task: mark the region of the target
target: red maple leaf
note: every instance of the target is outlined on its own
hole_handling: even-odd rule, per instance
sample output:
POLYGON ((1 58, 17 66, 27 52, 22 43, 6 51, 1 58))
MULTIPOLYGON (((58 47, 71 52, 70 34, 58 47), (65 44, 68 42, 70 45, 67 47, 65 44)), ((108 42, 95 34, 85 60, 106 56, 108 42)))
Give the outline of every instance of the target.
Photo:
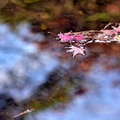
POLYGON ((66 33, 62 34, 63 33, 58 34, 58 35, 61 40, 61 42, 67 42, 73 39, 73 36, 70 36, 70 32, 66 33))
POLYGON ((77 41, 85 39, 85 37, 81 34, 77 34, 76 36, 75 34, 73 38, 77 41))
POLYGON ((71 32, 67 32, 69 33, 63 33, 65 34, 62 33, 58 34, 58 36, 61 40, 61 42, 68 42, 72 40, 76 40, 77 41, 85 39, 85 37, 81 34, 71 34, 71 32))

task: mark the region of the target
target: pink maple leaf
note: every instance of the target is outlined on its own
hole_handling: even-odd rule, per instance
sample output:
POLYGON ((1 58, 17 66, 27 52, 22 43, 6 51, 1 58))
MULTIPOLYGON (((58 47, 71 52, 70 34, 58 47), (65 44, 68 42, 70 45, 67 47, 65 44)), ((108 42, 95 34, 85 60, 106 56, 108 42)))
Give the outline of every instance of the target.
POLYGON ((101 30, 104 34, 109 35, 113 35, 114 33, 114 31, 112 30, 101 30))
POLYGON ((84 50, 85 52, 85 49, 81 47, 79 48, 72 45, 69 47, 67 47, 71 49, 66 51, 67 52, 72 52, 73 54, 73 59, 77 54, 81 53, 79 54, 85 55, 84 50))
POLYGON ((120 23, 118 27, 116 27, 112 26, 113 30, 116 32, 120 32, 120 23))
POLYGON ((61 42, 67 42, 73 39, 73 36, 70 35, 70 32, 66 33, 62 34, 63 33, 58 34, 58 35, 61 40, 61 42))
POLYGON ((85 39, 85 37, 81 34, 76 34, 78 35, 74 35, 73 39, 75 39, 77 41, 85 39))
POLYGON ((61 40, 61 42, 67 42, 72 40, 76 40, 77 41, 85 39, 85 37, 81 34, 73 34, 72 36, 71 32, 67 32, 69 33, 63 33, 65 34, 62 33, 58 34, 58 36, 61 40))

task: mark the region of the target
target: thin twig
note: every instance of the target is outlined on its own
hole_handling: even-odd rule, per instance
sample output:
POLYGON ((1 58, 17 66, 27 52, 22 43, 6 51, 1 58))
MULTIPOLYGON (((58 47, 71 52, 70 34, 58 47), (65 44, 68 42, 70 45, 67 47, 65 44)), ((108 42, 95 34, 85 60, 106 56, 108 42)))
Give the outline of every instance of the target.
POLYGON ((109 22, 111 23, 109 23, 106 25, 105 26, 103 29, 104 30, 112 24, 114 23, 109 22))
POLYGON ((49 33, 56 37, 57 35, 51 32, 47 32, 49 33))
POLYGON ((36 109, 28 109, 25 111, 21 112, 21 113, 14 116, 11 118, 15 118, 20 116, 31 112, 35 110, 36 109))

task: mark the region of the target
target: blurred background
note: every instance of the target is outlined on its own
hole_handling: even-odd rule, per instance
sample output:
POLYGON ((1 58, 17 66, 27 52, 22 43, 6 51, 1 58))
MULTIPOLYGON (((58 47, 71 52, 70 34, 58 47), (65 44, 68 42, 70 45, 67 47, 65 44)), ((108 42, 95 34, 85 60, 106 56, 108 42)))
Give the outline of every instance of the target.
POLYGON ((114 1, 116 0, 0 0, 0 120, 72 120, 78 120, 82 119, 87 120, 118 120, 120 117, 120 108, 119 104, 120 98, 120 44, 116 43, 105 44, 93 43, 86 45, 87 55, 85 56, 77 55, 73 60, 72 54, 66 52, 67 48, 65 48, 68 44, 61 44, 55 37, 48 33, 49 31, 57 34, 71 31, 75 32, 87 30, 100 30, 104 28, 104 26, 110 22, 115 23, 119 23, 120 19, 120 0, 114 1), (22 113, 22 115, 18 114, 22 113))

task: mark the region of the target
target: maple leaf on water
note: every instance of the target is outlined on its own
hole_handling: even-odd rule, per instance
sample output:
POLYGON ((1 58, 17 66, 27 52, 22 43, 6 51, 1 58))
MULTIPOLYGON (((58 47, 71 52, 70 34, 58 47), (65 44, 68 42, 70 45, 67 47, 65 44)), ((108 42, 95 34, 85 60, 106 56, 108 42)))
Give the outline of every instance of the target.
POLYGON ((114 34, 113 30, 102 30, 100 31, 107 35, 113 35, 114 34))
POLYGON ((83 40, 86 38, 81 34, 77 34, 79 35, 74 35, 73 39, 77 40, 75 41, 83 40))
POLYGON ((67 32, 69 33, 63 33, 65 34, 62 33, 58 34, 58 36, 61 40, 61 42, 67 42, 72 40, 76 40, 77 41, 85 39, 85 37, 81 34, 77 34, 71 35, 71 32, 67 32))
POLYGON ((120 32, 120 23, 118 27, 116 27, 112 26, 113 30, 116 32, 120 32))
POLYGON ((69 47, 67 47, 71 49, 66 51, 67 52, 72 52, 73 53, 73 57, 74 57, 78 54, 81 53, 79 54, 85 55, 84 51, 85 53, 85 49, 82 47, 79 48, 72 45, 69 47))
POLYGON ((61 40, 61 42, 67 42, 73 39, 73 36, 70 36, 70 32, 66 33, 62 34, 63 33, 58 34, 58 35, 61 40))

